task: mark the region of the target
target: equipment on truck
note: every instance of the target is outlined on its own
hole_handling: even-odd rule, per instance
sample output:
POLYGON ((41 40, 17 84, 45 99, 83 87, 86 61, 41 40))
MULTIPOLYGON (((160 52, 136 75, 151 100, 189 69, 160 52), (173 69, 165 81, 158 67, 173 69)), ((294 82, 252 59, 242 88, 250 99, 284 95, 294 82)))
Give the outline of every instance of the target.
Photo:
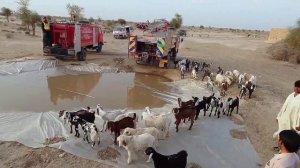
POLYGON ((87 22, 76 22, 78 23, 70 22, 61 23, 57 22, 53 22, 55 23, 50 23, 50 32, 51 36, 50 41, 50 45, 44 46, 43 51, 45 56, 53 56, 57 58, 68 58, 73 57, 80 61, 84 61, 86 59, 87 49, 93 49, 100 53, 104 44, 103 39, 103 34, 102 29, 100 25, 91 24, 87 22))
POLYGON ((168 67, 169 61, 175 61, 178 51, 180 40, 179 36, 174 27, 170 27, 169 23, 165 20, 160 20, 156 20, 152 23, 141 23, 137 25, 137 28, 143 30, 143 35, 131 35, 129 39, 128 50, 128 56, 131 56, 135 58, 137 64, 151 65, 155 65, 161 67, 168 67))

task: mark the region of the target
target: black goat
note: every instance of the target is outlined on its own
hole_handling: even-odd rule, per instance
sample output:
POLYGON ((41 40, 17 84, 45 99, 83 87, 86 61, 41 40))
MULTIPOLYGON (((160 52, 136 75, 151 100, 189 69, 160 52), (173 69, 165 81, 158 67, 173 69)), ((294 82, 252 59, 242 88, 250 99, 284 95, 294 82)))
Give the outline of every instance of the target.
POLYGON ((235 108, 237 108, 237 112, 236 112, 238 115, 239 103, 239 97, 236 97, 236 99, 228 98, 227 102, 228 104, 228 109, 227 116, 231 116, 232 112, 234 109, 235 108))
POLYGON ((185 168, 187 164, 187 159, 188 153, 184 150, 181 151, 176 154, 171 155, 167 156, 168 155, 163 155, 155 151, 152 147, 148 147, 145 151, 145 154, 149 156, 149 161, 148 159, 149 163, 151 158, 152 158, 154 162, 154 167, 157 168, 185 168))
POLYGON ((207 104, 207 108, 205 109, 209 109, 211 101, 214 96, 214 93, 208 97, 205 97, 204 95, 203 99, 206 103, 207 104))
POLYGON ((194 99, 196 111, 196 115, 195 120, 197 120, 200 112, 203 108, 204 111, 204 116, 206 115, 207 107, 206 109, 206 104, 205 100, 200 101, 198 97, 191 97, 194 99))

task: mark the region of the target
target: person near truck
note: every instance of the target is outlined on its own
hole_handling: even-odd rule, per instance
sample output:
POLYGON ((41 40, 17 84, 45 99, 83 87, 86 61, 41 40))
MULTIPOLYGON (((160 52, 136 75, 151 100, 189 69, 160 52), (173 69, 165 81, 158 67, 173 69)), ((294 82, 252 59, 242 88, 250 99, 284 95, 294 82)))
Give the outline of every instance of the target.
POLYGON ((41 24, 43 35, 43 47, 51 46, 51 35, 50 28, 50 24, 47 18, 45 17, 43 17, 42 20, 42 24, 41 24))

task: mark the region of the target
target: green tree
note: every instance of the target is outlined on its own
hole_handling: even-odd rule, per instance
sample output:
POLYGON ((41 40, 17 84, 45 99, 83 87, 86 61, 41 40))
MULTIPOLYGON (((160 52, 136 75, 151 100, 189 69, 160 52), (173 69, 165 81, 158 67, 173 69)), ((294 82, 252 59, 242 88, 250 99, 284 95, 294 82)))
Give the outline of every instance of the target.
POLYGON ((9 22, 9 16, 13 15, 12 14, 12 11, 8 8, 4 7, 2 8, 1 9, 1 15, 5 16, 8 22, 9 22))
POLYGON ((93 23, 95 21, 93 17, 91 17, 87 20, 89 20, 89 22, 93 23))
POLYGON ((297 23, 297 27, 291 30, 289 35, 287 37, 285 41, 292 47, 296 48, 300 48, 300 18, 297 23))
POLYGON ((75 21, 77 21, 83 17, 84 8, 81 7, 77 5, 68 3, 66 6, 67 9, 69 14, 70 14, 71 18, 73 16, 75 17, 75 21))
POLYGON ((27 27, 27 30, 30 34, 30 27, 29 29, 30 23, 30 16, 31 12, 28 8, 30 0, 21 0, 17 1, 17 2, 19 6, 18 5, 18 10, 17 12, 23 24, 27 27))
POLYGON ((126 25, 126 23, 127 23, 125 19, 118 19, 118 21, 117 22, 122 25, 126 25))
POLYGON ((171 24, 174 28, 179 29, 182 25, 183 21, 182 16, 177 13, 176 13, 174 18, 171 20, 171 24))
POLYGON ((30 20, 29 21, 32 28, 32 35, 35 36, 36 25, 40 22, 41 18, 41 17, 37 12, 33 11, 31 11, 30 14, 30 20))

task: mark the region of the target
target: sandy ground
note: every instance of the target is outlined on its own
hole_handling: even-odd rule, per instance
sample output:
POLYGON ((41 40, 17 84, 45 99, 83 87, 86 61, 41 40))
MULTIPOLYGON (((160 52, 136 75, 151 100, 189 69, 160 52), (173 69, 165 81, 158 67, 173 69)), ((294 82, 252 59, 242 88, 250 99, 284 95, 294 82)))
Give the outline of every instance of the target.
MULTIPOLYGON (((243 72, 254 74, 258 76, 258 87, 253 96, 253 99, 242 100, 242 104, 240 111, 247 129, 246 135, 233 131, 230 133, 240 138, 244 138, 247 134, 262 160, 260 164, 264 165, 268 159, 270 159, 274 153, 272 149, 276 142, 272 137, 273 133, 277 130, 277 125, 275 118, 288 94, 292 92, 294 81, 300 79, 299 66, 277 61, 271 60, 266 53, 266 49, 270 45, 263 42, 268 38, 265 33, 256 38, 252 37, 248 38, 245 34, 237 34, 229 32, 214 32, 202 30, 198 31, 189 32, 189 34, 209 34, 209 37, 200 37, 196 35, 185 38, 180 47, 180 57, 186 57, 191 59, 213 63, 212 70, 216 72, 216 67, 220 66, 225 70, 232 70, 236 69, 243 72)), ((63 152, 59 150, 50 148, 36 149, 32 149, 15 142, 0 142, 0 167, 36 167, 41 164, 45 167, 73 167, 76 163, 76 167, 109 167, 92 161, 85 160, 69 154, 65 154, 61 159, 59 156, 63 152), (37 155, 39 159, 30 159, 37 155)), ((127 40, 114 40, 111 34, 105 34, 105 43, 102 54, 89 53, 87 61, 79 63, 91 62, 103 65, 108 65, 131 71, 150 73, 165 76, 173 80, 179 80, 179 74, 176 70, 162 69, 146 66, 136 65, 132 59, 127 59, 127 40)), ((26 57, 43 58, 41 48, 42 45, 40 36, 34 37, 26 35, 21 31, 16 30, 20 25, 12 24, 6 25, 0 24, 0 59, 6 60, 21 57, 26 57), (8 39, 6 37, 7 31, 14 31, 12 38, 8 39)), ((238 94, 238 90, 236 86, 232 86, 228 92, 234 96, 238 94)), ((67 64, 75 63, 71 60, 63 62, 67 64)))

